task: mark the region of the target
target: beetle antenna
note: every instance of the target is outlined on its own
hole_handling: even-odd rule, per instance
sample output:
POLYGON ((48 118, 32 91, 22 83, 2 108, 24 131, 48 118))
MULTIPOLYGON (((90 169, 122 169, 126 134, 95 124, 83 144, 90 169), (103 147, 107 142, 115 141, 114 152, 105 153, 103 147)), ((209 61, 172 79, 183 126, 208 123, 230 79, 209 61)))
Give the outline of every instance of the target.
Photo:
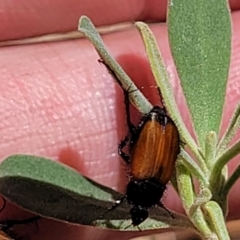
MULTIPOLYGON (((125 230, 132 226, 133 226, 132 222, 131 224, 126 226, 124 229, 125 230)), ((136 226, 141 233, 142 229, 137 225, 138 226, 136 226)))
POLYGON ((160 88, 157 86, 156 86, 159 94, 160 100, 161 103, 162 101, 162 107, 165 112, 167 112, 164 102, 164 100, 162 96, 160 88))
POLYGON ((114 204, 108 209, 106 213, 115 209, 121 205, 124 201, 126 198, 126 196, 124 196, 118 200, 116 200, 114 204))
POLYGON ((175 218, 172 212, 167 209, 163 204, 161 201, 158 203, 158 206, 162 208, 167 212, 168 212, 169 215, 174 219, 175 218))

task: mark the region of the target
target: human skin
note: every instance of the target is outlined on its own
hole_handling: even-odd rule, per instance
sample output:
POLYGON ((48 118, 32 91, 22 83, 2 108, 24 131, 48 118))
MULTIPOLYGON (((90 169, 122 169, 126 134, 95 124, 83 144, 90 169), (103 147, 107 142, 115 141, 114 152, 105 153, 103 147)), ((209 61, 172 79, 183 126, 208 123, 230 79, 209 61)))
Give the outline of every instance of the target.
MULTIPOLYGON (((73 167, 83 174, 103 184, 123 192, 127 182, 127 178, 123 162, 117 154, 117 145, 124 136, 127 130, 122 92, 105 68, 97 62, 99 58, 91 44, 87 39, 79 39, 60 42, 13 46, 0 48, 0 69, 1 73, 0 92, 0 133, 1 160, 9 154, 20 153, 36 154, 60 161, 73 167)), ((71 31, 76 29, 78 18, 84 14, 89 16, 97 26, 135 20, 157 20, 159 24, 150 24, 161 50, 175 90, 175 95, 183 116, 189 127, 189 122, 169 48, 165 22, 166 2, 161 0, 143 1, 112 1, 102 0, 100 7, 97 0, 87 4, 83 0, 79 1, 72 0, 62 6, 58 1, 40 1, 33 3, 29 1, 14 3, 14 7, 9 6, 9 1, 2 0, 0 16, 0 40, 19 39, 63 31, 71 31)), ((145 85, 144 92, 155 103, 158 99, 155 89, 148 87, 154 84, 142 41, 137 30, 133 27, 127 30, 103 36, 103 40, 111 53, 140 87, 145 85)), ((60 239, 86 239, 128 239, 140 233, 126 233, 79 226, 74 226, 46 219, 40 219, 37 231, 34 225, 25 227, 33 234, 32 239, 60 239)), ((233 26, 232 52, 231 63, 223 124, 222 128, 226 127, 230 116, 238 102, 240 93, 239 88, 240 34, 237 28, 240 23, 239 1, 231 1, 233 26)), ((231 192, 229 199, 230 210, 229 215, 231 219, 240 217, 239 206, 240 197, 236 189, 240 187, 239 181, 231 192)), ((163 199, 168 208, 176 211, 181 210, 180 203, 170 186, 163 199)), ((5 218, 11 219, 15 217, 19 218, 29 216, 10 205, 3 213, 5 218)), ((238 165, 239 158, 235 158, 229 165, 230 171, 238 165)))

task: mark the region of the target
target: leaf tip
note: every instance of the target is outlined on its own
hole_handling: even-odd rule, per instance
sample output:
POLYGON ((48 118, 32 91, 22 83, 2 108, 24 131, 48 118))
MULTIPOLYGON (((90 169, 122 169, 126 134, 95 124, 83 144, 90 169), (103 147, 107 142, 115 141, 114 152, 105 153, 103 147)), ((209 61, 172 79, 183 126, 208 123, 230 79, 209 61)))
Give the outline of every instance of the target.
POLYGON ((80 29, 87 27, 85 26, 91 22, 89 18, 86 16, 84 15, 80 17, 78 25, 78 30, 82 30, 80 29))

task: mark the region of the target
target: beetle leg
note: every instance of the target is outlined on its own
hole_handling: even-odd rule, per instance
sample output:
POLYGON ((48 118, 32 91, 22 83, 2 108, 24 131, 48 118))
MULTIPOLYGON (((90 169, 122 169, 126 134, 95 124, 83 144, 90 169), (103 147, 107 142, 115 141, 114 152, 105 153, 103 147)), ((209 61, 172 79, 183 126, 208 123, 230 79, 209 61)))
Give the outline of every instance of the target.
POLYGON ((123 139, 125 140, 122 140, 118 146, 118 153, 127 164, 130 164, 130 156, 123 151, 123 149, 126 145, 128 141, 129 142, 130 135, 129 134, 123 139))
POLYGON ((99 218, 100 219, 104 219, 105 215, 112 211, 122 204, 126 199, 126 196, 121 197, 118 201, 117 199, 114 204, 110 207, 109 207, 107 211, 102 214, 99 218))
MULTIPOLYGON (((130 117, 130 107, 129 94, 130 94, 129 90, 130 89, 126 90, 122 88, 124 93, 124 100, 126 111, 127 122, 129 133, 131 133, 135 130, 135 126, 132 123, 130 117)), ((131 86, 130 84, 129 89, 131 86)))
MULTIPOLYGON (((122 86, 122 89, 124 93, 124 100, 126 111, 127 121, 128 129, 128 133, 124 139, 124 140, 121 141, 118 147, 118 153, 123 159, 127 164, 130 164, 130 156, 123 151, 123 149, 127 144, 130 140, 132 136, 136 131, 136 127, 132 124, 130 117, 130 108, 129 93, 132 93, 128 91, 130 90, 131 84, 128 89, 128 90, 125 90, 122 86)), ((133 91, 135 91, 134 89, 133 91)))
POLYGON ((116 200, 114 204, 109 208, 108 207, 108 211, 107 212, 111 211, 115 209, 119 206, 125 201, 126 197, 127 196, 124 196, 120 198, 121 199, 116 200))
POLYGON ((166 211, 167 211, 170 216, 174 219, 174 216, 172 212, 171 212, 165 207, 161 201, 158 203, 158 206, 162 208, 166 211))

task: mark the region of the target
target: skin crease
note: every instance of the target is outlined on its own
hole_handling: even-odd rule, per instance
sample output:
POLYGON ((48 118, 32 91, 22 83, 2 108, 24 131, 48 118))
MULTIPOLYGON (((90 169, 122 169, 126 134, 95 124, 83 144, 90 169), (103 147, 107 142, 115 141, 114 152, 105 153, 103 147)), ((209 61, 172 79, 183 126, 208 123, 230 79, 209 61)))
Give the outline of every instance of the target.
MULTIPOLYGON (((125 114, 122 93, 104 67, 97 62, 99 58, 91 44, 84 39, 61 42, 38 44, 26 46, 16 46, 0 48, 0 61, 1 79, 5 80, 0 82, 0 130, 1 134, 0 143, 0 150, 1 159, 13 153, 26 153, 40 155, 63 162, 73 167, 83 174, 101 183, 120 191, 124 192, 127 180, 123 162, 117 155, 117 144, 124 136, 126 132, 125 114)), ((51 6, 47 5, 50 1, 38 1, 36 6, 28 1, 17 7, 14 2, 14 9, 9 5, 9 1, 2 1, 0 14, 1 26, 0 32, 1 40, 14 39, 76 29, 79 16, 86 14, 92 19, 97 26, 125 21, 156 19, 159 23, 165 19, 166 1, 151 1, 151 7, 144 1, 120 1, 107 1, 101 2, 105 9, 116 9, 117 13, 109 11, 103 14, 96 3, 92 2, 88 5, 72 0, 64 8, 65 12, 62 12, 63 6, 59 6, 59 1, 51 1, 51 6), (157 10, 160 3, 162 7, 159 14, 157 10)), ((112 54, 121 64, 134 81, 140 86, 145 85, 144 92, 147 96, 154 95, 151 102, 156 102, 158 98, 154 89, 149 88, 153 82, 142 41, 137 30, 133 28, 128 30, 103 36, 103 40, 112 54)), ((74 226, 47 219, 41 219, 38 224, 38 229, 32 224, 18 228, 36 240, 67 239, 75 240, 80 239, 127 239, 144 233, 130 233, 105 230, 90 227, 74 226)), ((236 27, 240 25, 239 1, 231 1, 232 9, 237 10, 232 14, 233 26, 232 54, 223 126, 227 126, 228 121, 239 99, 239 88, 240 34, 236 27)), ((175 90, 175 96, 187 125, 190 126, 169 49, 165 22, 151 25, 160 47, 175 90)), ((239 181, 230 193, 230 219, 239 218, 240 214, 235 207, 239 205, 240 196, 236 190, 239 186, 239 181)), ((1 214, 1 218, 5 219, 26 218, 30 214, 24 213, 17 208, 8 204, 7 208, 1 214)), ((162 201, 167 202, 167 207, 176 211, 181 209, 180 204, 173 190, 169 188, 162 201)), ((230 171, 238 165, 239 158, 235 158, 229 165, 230 171)))

